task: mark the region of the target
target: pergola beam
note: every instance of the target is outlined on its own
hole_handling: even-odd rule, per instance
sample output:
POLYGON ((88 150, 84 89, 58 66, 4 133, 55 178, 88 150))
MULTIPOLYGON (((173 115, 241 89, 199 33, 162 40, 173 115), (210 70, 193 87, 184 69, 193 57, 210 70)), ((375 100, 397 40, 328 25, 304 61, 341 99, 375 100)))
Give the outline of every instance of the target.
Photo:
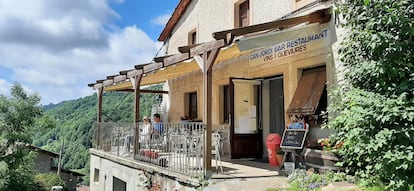
POLYGON ((126 75, 119 75, 115 77, 114 78, 114 83, 122 82, 122 81, 126 80, 126 75))
POLYGON ((190 58, 188 53, 182 53, 180 54, 176 54, 172 56, 168 57, 164 59, 164 67, 170 66, 178 63, 188 59, 190 58))
MULTIPOLYGON (((309 23, 320 21, 322 22, 325 15, 324 10, 319 10, 308 15, 285 19, 278 20, 271 22, 260 24, 239 28, 227 30, 222 31, 213 33, 213 38, 217 40, 225 39, 229 36, 231 37, 243 35, 258 32, 262 32, 266 30, 285 28, 287 28, 293 25, 296 25, 307 22, 311 22, 309 23)), ((229 40, 227 40, 227 44, 229 44, 229 40)))
MULTIPOLYGON (((146 93, 161 94, 166 94, 170 93, 168 91, 154 90, 140 89, 140 93, 146 93)), ((119 91, 126 92, 134 92, 134 90, 132 89, 123 89, 125 90, 121 90, 119 91)))
POLYGON ((158 62, 150 64, 144 66, 143 69, 143 73, 149 73, 157 70, 163 68, 163 63, 161 62, 158 62))

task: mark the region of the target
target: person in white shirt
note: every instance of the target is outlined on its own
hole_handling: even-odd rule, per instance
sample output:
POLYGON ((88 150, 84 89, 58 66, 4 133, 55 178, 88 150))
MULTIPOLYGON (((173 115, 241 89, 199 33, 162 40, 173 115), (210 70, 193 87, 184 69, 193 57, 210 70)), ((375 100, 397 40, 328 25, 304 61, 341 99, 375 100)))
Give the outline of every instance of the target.
POLYGON ((146 116, 143 119, 143 126, 142 131, 140 135, 140 142, 147 146, 151 137, 151 135, 153 132, 150 118, 146 116))

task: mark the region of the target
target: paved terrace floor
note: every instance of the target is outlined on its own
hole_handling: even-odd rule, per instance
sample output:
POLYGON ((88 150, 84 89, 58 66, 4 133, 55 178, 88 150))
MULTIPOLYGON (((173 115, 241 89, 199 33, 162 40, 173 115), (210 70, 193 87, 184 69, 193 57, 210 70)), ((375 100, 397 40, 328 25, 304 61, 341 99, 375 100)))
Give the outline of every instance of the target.
POLYGON ((216 161, 214 160, 212 161, 213 171, 212 179, 227 179, 248 178, 258 178, 269 177, 280 176, 284 174, 283 172, 279 172, 276 167, 271 167, 265 159, 231 159, 227 156, 223 156, 222 159, 223 172, 220 172, 220 168, 216 169, 216 161))

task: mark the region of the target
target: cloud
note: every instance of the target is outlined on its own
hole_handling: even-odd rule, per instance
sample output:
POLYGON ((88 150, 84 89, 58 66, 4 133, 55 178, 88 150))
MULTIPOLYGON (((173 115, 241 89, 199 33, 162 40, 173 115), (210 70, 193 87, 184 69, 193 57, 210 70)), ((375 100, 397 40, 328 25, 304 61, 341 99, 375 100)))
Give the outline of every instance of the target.
POLYGON ((157 26, 165 26, 171 16, 171 13, 166 14, 162 15, 161 15, 151 20, 151 24, 157 26))
POLYGON ((9 96, 10 95, 10 91, 12 84, 5 80, 1 79, 0 80, 0 94, 3 95, 9 96))
POLYGON ((65 100, 73 99, 92 94, 92 90, 87 84, 114 74, 121 70, 131 69, 133 65, 150 62, 161 45, 150 39, 146 33, 136 26, 130 26, 123 28, 119 28, 111 24, 110 20, 119 17, 108 5, 107 0, 73 0, 67 1, 45 0, 32 1, 20 0, 1 0, 0 5, 0 67, 5 68, 10 71, 9 76, 0 76, 1 94, 8 94, 3 92, 4 87, 11 86, 5 79, 19 82, 24 86, 39 93, 43 104, 56 103, 65 100))

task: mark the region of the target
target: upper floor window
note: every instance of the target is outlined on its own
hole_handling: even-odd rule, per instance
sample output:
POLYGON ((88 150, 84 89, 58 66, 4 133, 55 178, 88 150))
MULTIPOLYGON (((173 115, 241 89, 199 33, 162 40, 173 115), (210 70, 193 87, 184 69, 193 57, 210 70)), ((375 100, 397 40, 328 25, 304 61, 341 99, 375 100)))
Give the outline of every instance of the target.
POLYGON ((193 45, 197 43, 197 34, 196 29, 191 30, 188 34, 188 45, 193 45))
POLYGON ((249 0, 241 0, 235 4, 235 27, 244 27, 249 25, 250 23, 250 9, 249 0))

